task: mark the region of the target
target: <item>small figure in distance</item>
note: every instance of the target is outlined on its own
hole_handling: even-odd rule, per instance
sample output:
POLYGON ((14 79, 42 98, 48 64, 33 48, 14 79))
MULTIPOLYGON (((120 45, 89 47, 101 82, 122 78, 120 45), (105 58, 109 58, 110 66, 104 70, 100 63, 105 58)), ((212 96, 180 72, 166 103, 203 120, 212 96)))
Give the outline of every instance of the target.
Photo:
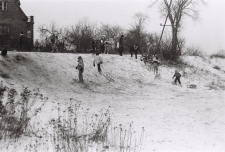
POLYGON ((119 55, 122 56, 122 54, 124 51, 124 35, 121 35, 120 39, 119 40, 119 55))
POLYGON ((23 32, 21 32, 19 38, 19 43, 18 41, 19 45, 19 51, 23 51, 24 44, 25 40, 25 36, 24 36, 23 32))
POLYGON ((5 57, 7 56, 7 48, 8 47, 4 46, 1 52, 1 55, 5 57))
POLYGON ((92 53, 94 54, 96 50, 96 41, 94 37, 92 40, 92 53))
POLYGON ((40 45, 38 41, 38 39, 36 39, 35 43, 35 47, 36 51, 40 52, 39 51, 39 45, 40 45))
POLYGON ((176 85, 178 80, 179 85, 182 87, 180 79, 181 75, 178 71, 179 70, 175 70, 175 73, 172 78, 176 77, 175 78, 174 84, 175 83, 176 85))

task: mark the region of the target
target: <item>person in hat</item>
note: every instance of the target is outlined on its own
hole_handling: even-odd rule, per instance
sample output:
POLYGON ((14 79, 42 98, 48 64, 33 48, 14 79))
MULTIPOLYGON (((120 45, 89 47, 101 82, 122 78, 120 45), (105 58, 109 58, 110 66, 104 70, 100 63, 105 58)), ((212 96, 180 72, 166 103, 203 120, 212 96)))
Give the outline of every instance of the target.
POLYGON ((181 83, 180 79, 181 75, 178 71, 179 70, 175 70, 175 73, 172 78, 176 77, 175 78, 174 84, 175 83, 176 85, 178 80, 179 85, 182 86, 181 83))
POLYGON ((83 77, 84 65, 83 60, 81 56, 79 56, 78 59, 78 63, 76 67, 76 69, 80 70, 79 71, 78 75, 79 79, 79 82, 82 83, 83 83, 83 77))

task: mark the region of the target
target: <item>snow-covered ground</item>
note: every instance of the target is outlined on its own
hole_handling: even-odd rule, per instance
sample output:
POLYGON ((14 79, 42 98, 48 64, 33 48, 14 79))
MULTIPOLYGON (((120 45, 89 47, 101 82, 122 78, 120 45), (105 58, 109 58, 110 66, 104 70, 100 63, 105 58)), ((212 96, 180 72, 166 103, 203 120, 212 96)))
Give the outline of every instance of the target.
POLYGON ((96 67, 93 67, 93 56, 90 54, 37 53, 31 52, 32 53, 9 52, 7 58, 0 57, 0 74, 5 76, 0 78, 7 86, 16 88, 18 90, 22 89, 22 85, 31 89, 39 89, 43 95, 49 97, 48 103, 45 106, 39 119, 45 124, 51 117, 49 111, 59 103, 65 104, 73 101, 81 101, 82 106, 90 109, 94 113, 104 109, 109 109, 114 115, 116 123, 126 126, 133 121, 134 129, 138 132, 143 126, 145 129, 145 134, 143 152, 157 151, 162 152, 175 151, 179 152, 184 151, 221 152, 225 151, 225 115, 224 111, 225 107, 225 59, 212 58, 214 59, 186 56, 182 57, 184 64, 182 66, 176 65, 162 65, 159 67, 160 79, 155 79, 152 70, 139 60, 132 58, 128 55, 123 56, 113 55, 101 55, 103 59, 102 74, 99 74, 96 67), (85 66, 83 75, 84 79, 84 84, 76 83, 72 83, 74 79, 78 79, 78 72, 75 68, 77 64, 78 55, 83 57, 85 66), (182 73, 182 87, 172 84, 172 77, 176 68, 182 73), (196 89, 188 88, 190 84, 198 85, 196 89))

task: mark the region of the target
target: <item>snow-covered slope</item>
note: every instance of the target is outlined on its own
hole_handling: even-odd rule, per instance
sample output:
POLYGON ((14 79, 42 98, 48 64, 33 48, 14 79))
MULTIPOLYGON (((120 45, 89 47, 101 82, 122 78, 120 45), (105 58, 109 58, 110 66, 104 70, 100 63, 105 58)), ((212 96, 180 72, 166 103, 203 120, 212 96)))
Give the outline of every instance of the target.
POLYGON ((146 130, 145 146, 142 150, 147 152, 152 151, 223 151, 225 148, 224 144, 225 140, 225 113, 224 115, 225 101, 224 85, 225 79, 224 75, 225 65, 225 61, 221 59, 202 59, 198 57, 191 57, 185 56, 182 59, 186 66, 174 66, 162 65, 159 67, 160 79, 155 79, 152 69, 139 60, 134 59, 127 55, 123 56, 113 55, 100 55, 103 57, 102 74, 97 73, 97 67, 93 67, 93 56, 90 54, 75 54, 30 53, 10 52, 7 58, 0 57, 0 79, 7 85, 21 90, 22 85, 31 89, 39 88, 44 95, 49 97, 48 103, 43 111, 44 117, 40 117, 45 123, 51 118, 44 111, 48 111, 59 102, 62 103, 70 102, 71 97, 77 101, 81 101, 83 106, 90 108, 94 112, 104 109, 109 109, 115 116, 117 123, 127 124, 133 121, 137 130, 144 126, 146 130), (77 64, 77 60, 78 56, 83 56, 85 68, 83 74, 84 80, 84 84, 77 83, 74 79, 78 79, 78 72, 75 68, 77 64), (176 68, 182 73, 182 87, 174 85, 172 85, 172 77, 176 68), (197 84, 197 89, 187 88, 191 84, 197 84), (219 65, 220 69, 212 68, 219 65))

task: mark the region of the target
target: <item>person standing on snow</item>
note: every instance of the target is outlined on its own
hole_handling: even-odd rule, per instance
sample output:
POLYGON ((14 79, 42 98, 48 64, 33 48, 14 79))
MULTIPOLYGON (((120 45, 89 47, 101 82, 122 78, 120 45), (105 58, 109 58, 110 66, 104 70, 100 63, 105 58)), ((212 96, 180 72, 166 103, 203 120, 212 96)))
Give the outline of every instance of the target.
POLYGON ((124 52, 124 35, 121 35, 120 39, 119 40, 119 55, 122 56, 122 52, 124 52))
POLYGON ((160 63, 159 59, 158 61, 158 56, 157 55, 153 55, 153 59, 152 63, 154 71, 154 75, 155 73, 157 77, 158 74, 158 67, 160 63))
POLYGON ((136 44, 130 48, 131 58, 133 55, 133 51, 135 55, 135 59, 137 59, 137 54, 139 50, 141 54, 141 51, 138 45, 136 44))
POLYGON ((96 42, 94 38, 93 37, 92 44, 92 49, 93 53, 95 53, 96 47, 96 42))
POLYGON ((78 63, 76 67, 76 69, 80 70, 79 71, 78 75, 79 79, 79 82, 82 83, 83 83, 83 77, 84 65, 83 60, 81 56, 79 56, 78 59, 78 63))
POLYGON ((50 37, 50 42, 51 40, 52 46, 55 42, 55 34, 52 34, 50 37))
POLYGON ((105 41, 104 45, 105 49, 104 54, 109 54, 110 45, 108 41, 105 41))
POLYGON ((181 86, 182 86, 181 83, 180 79, 181 75, 178 71, 179 70, 175 70, 175 73, 173 77, 172 78, 176 77, 175 78, 175 79, 174 83, 177 84, 177 80, 180 85, 181 86))
POLYGON ((58 36, 55 36, 55 38, 52 48, 52 53, 57 52, 58 54, 58 49, 59 43, 58 36))
POLYGON ((7 48, 8 47, 4 46, 1 52, 1 55, 5 57, 7 56, 7 48))
POLYGON ((19 43, 18 41, 19 45, 19 51, 23 51, 25 41, 25 37, 23 33, 24 32, 21 32, 19 38, 19 43))
POLYGON ((36 51, 40 52, 39 51, 40 43, 39 44, 38 39, 36 39, 35 43, 35 47, 36 51))
POLYGON ((101 66, 100 66, 103 62, 101 56, 100 58, 99 53, 96 53, 96 55, 93 62, 93 64, 94 68, 96 63, 97 64, 98 72, 101 73, 101 66))
POLYGON ((100 48, 102 55, 104 53, 105 49, 104 43, 104 39, 101 39, 100 42, 100 48))

